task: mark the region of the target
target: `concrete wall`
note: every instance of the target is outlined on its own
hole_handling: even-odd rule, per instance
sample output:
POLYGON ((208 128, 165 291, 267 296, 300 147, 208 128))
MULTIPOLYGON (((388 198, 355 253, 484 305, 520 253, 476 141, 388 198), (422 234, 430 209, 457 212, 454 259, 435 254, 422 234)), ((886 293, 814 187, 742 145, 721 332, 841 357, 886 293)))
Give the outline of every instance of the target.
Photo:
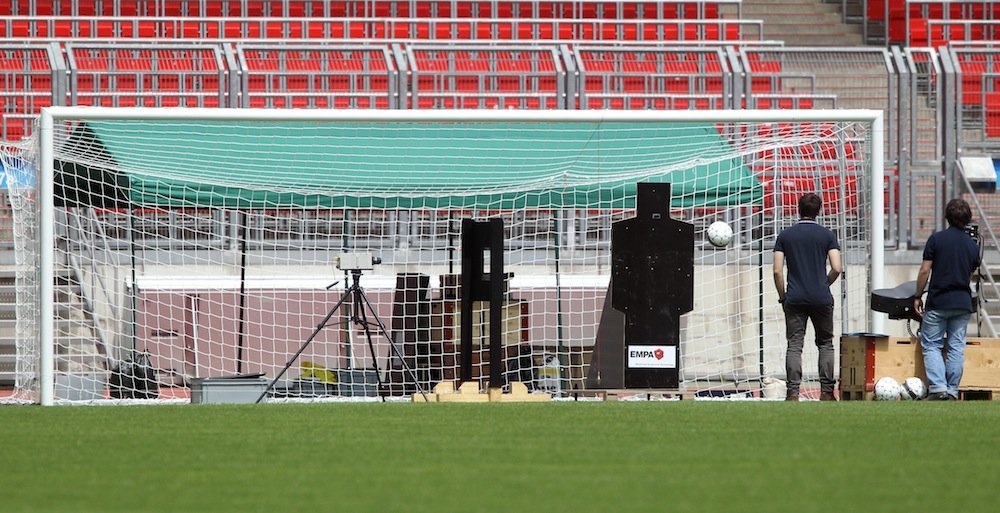
MULTIPOLYGON (((140 287, 137 305, 135 342, 153 354, 155 366, 190 378, 262 371, 272 377, 311 334, 318 324, 342 296, 342 285, 330 290, 315 285, 330 281, 317 271, 299 276, 300 286, 262 287, 258 281, 246 290, 242 343, 244 365, 237 368, 237 347, 240 343, 239 288, 230 275, 221 288, 207 288, 211 280, 202 280, 202 287, 167 278, 157 279, 158 287, 140 287)), ((766 374, 783 375, 784 323, 767 264, 763 274, 763 298, 758 273, 734 271, 712 295, 702 290, 707 282, 718 283, 719 268, 712 266, 696 267, 694 310, 681 319, 685 367, 689 375, 722 376, 757 368, 762 347, 766 374)), ((529 342, 542 350, 560 347, 570 352, 586 353, 594 343, 607 287, 599 283, 568 280, 559 289, 541 279, 525 279, 531 286, 512 286, 511 296, 529 302, 529 342)), ((332 319, 339 324, 321 330, 301 358, 329 367, 353 365, 367 366, 371 356, 361 332, 355 329, 349 343, 340 313, 332 319)), ((389 325, 392 317, 392 276, 367 276, 365 289, 380 318, 389 325)), ((839 335, 844 316, 849 326, 864 326, 868 315, 856 292, 850 309, 836 308, 836 330, 839 335)), ((886 274, 887 287, 915 278, 916 265, 889 265, 886 274)), ((904 321, 885 321, 887 335, 906 336, 904 321)), ((388 347, 384 342, 376 347, 381 366, 387 357, 388 347)), ((118 339, 126 344, 132 339, 119 322, 118 339)), ((813 362, 815 349, 807 342, 805 362, 813 362)), ((291 277, 274 283, 296 281, 291 277)))

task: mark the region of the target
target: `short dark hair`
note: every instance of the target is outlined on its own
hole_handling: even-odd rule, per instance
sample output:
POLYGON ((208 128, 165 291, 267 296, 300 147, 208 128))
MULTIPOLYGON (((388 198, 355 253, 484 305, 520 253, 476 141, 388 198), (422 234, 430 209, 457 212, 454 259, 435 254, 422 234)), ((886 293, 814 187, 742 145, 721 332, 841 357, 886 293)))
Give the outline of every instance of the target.
POLYGON ((819 195, 812 193, 806 193, 799 198, 798 205, 798 209, 800 217, 812 219, 817 218, 822 206, 822 200, 819 195))
POLYGON ((965 228, 971 222, 972 216, 971 209, 968 203, 964 199, 957 198, 949 201, 946 206, 945 217, 949 224, 958 228, 965 228))

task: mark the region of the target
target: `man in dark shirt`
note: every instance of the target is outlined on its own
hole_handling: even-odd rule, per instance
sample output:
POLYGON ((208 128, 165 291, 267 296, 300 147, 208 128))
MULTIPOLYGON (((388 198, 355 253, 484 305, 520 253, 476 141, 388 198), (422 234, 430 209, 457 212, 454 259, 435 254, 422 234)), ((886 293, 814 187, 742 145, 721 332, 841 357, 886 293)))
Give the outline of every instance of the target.
POLYGON ((785 363, 786 367, 786 401, 798 401, 802 376, 802 363, 801 359, 807 320, 812 322, 819 351, 818 366, 821 389, 820 400, 835 400, 833 329, 833 297, 829 289, 842 272, 839 241, 833 232, 817 223, 816 219, 822 207, 822 199, 814 193, 806 193, 798 201, 799 221, 779 234, 774 246, 773 267, 774 282, 785 316, 787 346, 785 363), (787 289, 783 269, 787 261, 788 271, 787 289), (831 266, 827 271, 827 261, 831 266))
POLYGON ((923 318, 920 329, 921 346, 928 383, 928 400, 956 400, 959 396, 958 388, 963 372, 967 327, 973 307, 970 283, 974 273, 980 264, 981 256, 979 246, 965 229, 971 221, 971 208, 963 199, 953 199, 947 204, 945 215, 949 227, 930 236, 924 248, 921 267, 918 272, 916 287, 917 294, 914 298, 914 311, 923 318), (929 279, 926 306, 921 296, 929 279))

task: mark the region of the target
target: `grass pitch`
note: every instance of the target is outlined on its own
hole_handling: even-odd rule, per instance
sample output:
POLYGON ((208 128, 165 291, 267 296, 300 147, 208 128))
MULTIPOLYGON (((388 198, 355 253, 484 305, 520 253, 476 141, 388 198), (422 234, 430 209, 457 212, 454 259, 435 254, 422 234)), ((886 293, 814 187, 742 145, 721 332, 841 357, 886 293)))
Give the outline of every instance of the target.
POLYGON ((368 404, 210 405, 127 407, 0 407, 0 509, 5 512, 312 512, 450 512, 499 511, 522 512, 883 512, 994 512, 1000 477, 1000 402, 797 403, 771 402, 655 402, 507 404, 368 404))

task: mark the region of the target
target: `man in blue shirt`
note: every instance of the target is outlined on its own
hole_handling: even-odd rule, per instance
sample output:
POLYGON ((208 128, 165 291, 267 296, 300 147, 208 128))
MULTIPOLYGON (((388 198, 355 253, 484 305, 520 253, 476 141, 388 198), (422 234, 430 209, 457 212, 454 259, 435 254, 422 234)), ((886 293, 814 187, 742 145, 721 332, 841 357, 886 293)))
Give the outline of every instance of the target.
POLYGON ((775 242, 773 258, 773 277, 779 300, 784 310, 787 342, 786 359, 786 401, 798 401, 802 376, 802 353, 807 320, 812 322, 819 351, 818 366, 821 389, 820 400, 835 401, 834 353, 833 340, 833 297, 829 289, 842 272, 839 242, 834 233, 815 222, 823 204, 821 198, 812 192, 801 196, 798 202, 799 221, 779 234, 775 242), (787 289, 783 269, 787 262, 788 270, 787 289))
POLYGON ((956 400, 959 396, 959 384, 963 373, 967 328, 971 313, 974 309, 970 282, 981 261, 981 255, 978 243, 965 230, 971 221, 971 208, 963 199, 952 199, 946 206, 945 216, 949 227, 930 236, 924 248, 921 267, 918 272, 916 287, 917 294, 914 298, 914 311, 923 318, 920 329, 921 346, 928 383, 928 400, 956 400), (926 305, 921 297, 929 280, 926 305))

